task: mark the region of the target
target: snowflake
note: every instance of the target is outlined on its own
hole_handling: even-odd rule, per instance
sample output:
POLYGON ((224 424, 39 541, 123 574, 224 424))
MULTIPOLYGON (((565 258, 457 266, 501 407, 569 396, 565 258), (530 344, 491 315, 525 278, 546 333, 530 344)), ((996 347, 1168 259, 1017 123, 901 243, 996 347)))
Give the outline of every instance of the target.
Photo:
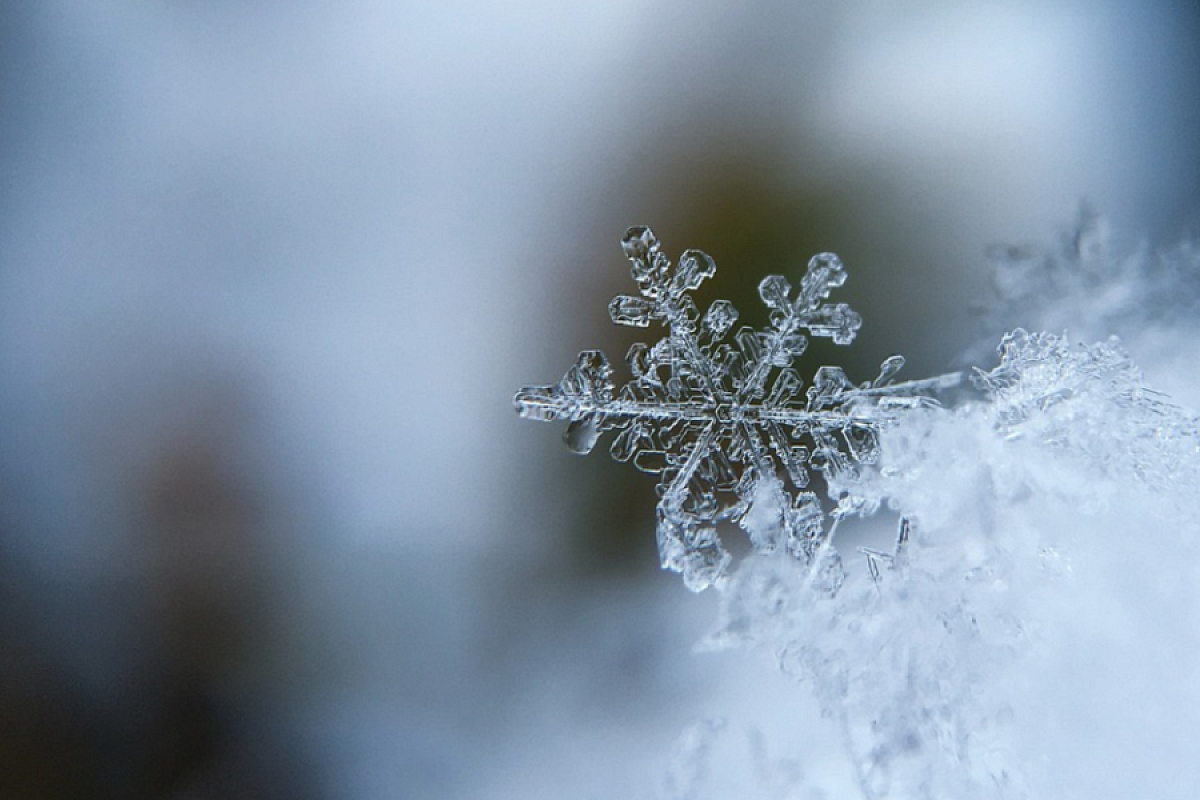
POLYGON ((638 327, 665 326, 667 334, 654 344, 634 343, 626 358, 633 377, 617 391, 608 360, 600 350, 585 350, 557 385, 525 387, 513 401, 522 418, 570 421, 564 437, 573 452, 590 453, 603 432, 617 432, 610 446, 612 457, 658 476, 657 541, 663 568, 681 572, 688 588, 698 591, 723 580, 731 558, 718 536, 717 523, 737 522, 747 533, 756 552, 771 553, 782 547, 808 565, 831 592, 841 583, 841 563, 830 542, 838 520, 849 514, 874 510, 848 490, 862 466, 877 461, 880 431, 906 409, 936 404, 930 393, 957 384, 958 374, 898 383, 892 380, 905 362, 900 354, 886 358, 876 379, 854 385, 839 366, 821 366, 807 388, 791 363, 806 350, 809 335, 827 337, 840 346, 852 343, 862 319, 844 303, 826 303, 830 292, 844 283, 847 274, 838 256, 827 252, 813 256, 797 290, 783 276, 767 276, 758 290, 770 313, 768 329, 741 328, 727 341, 739 314, 728 300, 715 300, 701 316, 690 294, 715 273, 715 262, 700 250, 687 250, 674 266, 648 227, 629 228, 622 242, 641 296, 617 295, 608 308, 614 323, 638 327), (827 513, 810 486, 812 469, 820 472, 829 487, 840 486, 837 506, 827 513))

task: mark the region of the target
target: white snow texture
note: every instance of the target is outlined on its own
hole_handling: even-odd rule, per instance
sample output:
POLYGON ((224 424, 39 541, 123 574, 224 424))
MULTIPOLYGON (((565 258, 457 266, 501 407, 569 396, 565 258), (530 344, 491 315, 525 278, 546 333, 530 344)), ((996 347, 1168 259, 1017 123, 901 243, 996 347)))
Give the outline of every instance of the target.
MULTIPOLYGON (((732 726, 706 721, 687 731, 663 794, 669 797, 842 797, 855 786, 863 798, 1192 798, 1200 785, 1200 681, 1196 680, 1200 642, 1200 432, 1196 416, 1144 385, 1144 378, 1116 337, 1085 345, 1060 332, 1011 331, 999 344, 999 365, 975 371, 974 388, 944 407, 928 397, 953 381, 935 379, 872 395, 891 375, 857 387, 840 375, 837 402, 819 402, 831 368, 818 369, 805 405, 791 404, 800 384, 789 359, 743 351, 746 362, 784 370, 787 391, 767 394, 765 374, 716 366, 737 361, 716 345, 733 318, 697 342, 694 312, 672 320, 679 293, 666 306, 655 296, 614 300, 614 321, 645 326, 657 308, 672 332, 650 351, 666 372, 634 365, 635 380, 615 399, 606 361, 600 389, 570 383, 523 390, 516 403, 526 417, 592 421, 588 450, 602 430, 616 427, 666 446, 658 517, 663 566, 681 570, 692 589, 715 584, 721 592, 721 620, 706 646, 762 651, 814 695, 828 724, 793 723, 813 743, 730 781, 735 766, 713 754, 713 740, 736 735, 732 726), (871 515, 885 507, 901 517, 893 547, 838 552, 837 527, 849 515, 871 515), (732 569, 714 527, 722 519, 736 521, 752 540, 753 552, 732 569), (822 769, 832 750, 842 760, 846 785, 828 781, 822 769), (826 502, 806 487, 809 465, 822 473, 826 502), (807 436, 815 454, 794 451, 790 470, 785 446, 807 436), (714 457, 730 475, 696 481, 714 457), (701 375, 694 389, 667 383, 701 375)), ((1176 348, 1195 352, 1196 248, 1114 255, 1097 218, 1086 216, 1054 258, 1013 247, 996 253, 1001 303, 1018 300, 1027 325, 1111 322, 1155 365, 1175 363, 1176 348), (1168 352, 1144 344, 1173 342, 1168 352)), ((776 339, 795 329, 776 314, 776 339)), ((819 315, 827 285, 807 311, 819 315)), ((603 355, 585 352, 577 372, 603 355)), ((749 724, 752 741, 771 723, 749 724)))

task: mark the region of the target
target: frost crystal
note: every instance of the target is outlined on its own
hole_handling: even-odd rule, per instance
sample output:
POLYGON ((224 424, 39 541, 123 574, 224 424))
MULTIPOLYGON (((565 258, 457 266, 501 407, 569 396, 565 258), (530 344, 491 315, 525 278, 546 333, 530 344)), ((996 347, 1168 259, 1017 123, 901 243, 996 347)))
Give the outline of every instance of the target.
POLYGON ((525 387, 515 395, 514 404, 522 418, 569 421, 564 440, 575 453, 590 453, 603 432, 616 432, 610 448, 612 456, 658 476, 657 539, 662 566, 682 573, 686 585, 697 592, 723 579, 730 560, 715 526, 722 521, 736 522, 748 532, 755 550, 767 554, 783 546, 832 592, 841 584, 841 566, 824 521, 871 510, 848 490, 861 468, 878 460, 879 433, 904 410, 935 405, 930 393, 957 384, 958 374, 898 383, 891 380, 904 364, 902 355, 888 357, 876 379, 855 385, 838 366, 820 366, 806 389, 792 362, 806 350, 809 335, 827 337, 840 346, 851 344, 861 324, 860 316, 843 303, 826 303, 830 292, 844 283, 847 274, 838 256, 826 252, 812 257, 798 289, 777 274, 761 280, 759 294, 771 313, 766 330, 742 327, 728 340, 738 315, 730 301, 717 300, 701 315, 690 294, 715 273, 715 262, 703 252, 688 249, 673 266, 649 227, 629 228, 622 242, 641 296, 619 295, 608 305, 614 323, 638 327, 663 325, 668 333, 654 344, 636 343, 626 357, 633 378, 617 390, 607 358, 598 350, 585 351, 557 385, 525 387), (814 468, 840 493, 836 508, 827 515, 816 494, 808 489, 814 468))
POLYGON ((1185 496, 1200 478, 1195 456, 1200 452, 1200 424, 1195 415, 1167 401, 1164 396, 1144 386, 1142 375, 1115 338, 1089 346, 1071 343, 1064 337, 1046 333, 1029 333, 1019 328, 1004 337, 999 347, 1000 364, 989 372, 977 371, 973 382, 991 397, 996 426, 1010 439, 1032 439, 1071 453, 1097 470, 1118 478, 1137 480, 1154 489, 1185 496))

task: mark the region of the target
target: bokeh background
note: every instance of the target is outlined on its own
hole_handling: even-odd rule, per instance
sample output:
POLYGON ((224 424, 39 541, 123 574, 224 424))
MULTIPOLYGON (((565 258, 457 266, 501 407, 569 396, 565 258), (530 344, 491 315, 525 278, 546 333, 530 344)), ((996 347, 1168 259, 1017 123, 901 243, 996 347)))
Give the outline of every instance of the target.
POLYGON ((904 351, 913 377, 953 368, 981 340, 995 341, 985 249, 994 242, 1054 242, 1086 203, 1136 238, 1171 244, 1200 228, 1200 12, 1191 2, 882 2, 618 0, 572 6, 547 2, 42 2, 0 7, 0 797, 309 798, 655 796, 678 732, 717 706, 771 705, 772 676, 729 655, 692 654, 716 607, 656 568, 652 480, 604 459, 569 456, 554 429, 517 420, 510 399, 520 385, 555 382, 581 349, 602 346, 616 362, 634 337, 608 323, 607 298, 630 287, 618 240, 629 224, 652 224, 672 254, 698 246, 721 267, 704 297, 731 297, 749 323, 761 320, 754 288, 764 274, 797 270, 817 250, 838 251, 851 271, 841 295, 867 319, 854 349, 814 351, 865 378, 887 354, 904 351))

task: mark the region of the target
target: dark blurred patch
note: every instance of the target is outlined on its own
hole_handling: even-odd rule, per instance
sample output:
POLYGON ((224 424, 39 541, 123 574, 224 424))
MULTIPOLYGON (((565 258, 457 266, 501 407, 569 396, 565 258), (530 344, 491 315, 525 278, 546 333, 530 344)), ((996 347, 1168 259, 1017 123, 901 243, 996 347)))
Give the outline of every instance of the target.
POLYGON ((127 474, 128 523, 140 533, 132 563, 114 570, 112 564, 98 564, 89 577, 59 578, 50 602, 37 605, 49 588, 8 558, 0 562, 0 737, 0 797, 57 798, 300 798, 316 796, 301 754, 286 752, 283 743, 255 741, 267 725, 252 716, 266 705, 248 689, 262 683, 262 668, 272 645, 269 621, 263 611, 268 568, 261 536, 270 522, 260 475, 249 473, 247 461, 256 439, 243 403, 235 394, 216 388, 207 396, 184 398, 177 407, 153 410, 177 423, 127 433, 141 465, 127 474), (128 644, 116 686, 80 680, 92 646, 113 647, 128 644), (63 620, 50 609, 65 608, 93 628, 83 642, 48 648, 63 620))
POLYGON ((111 791, 104 791, 103 730, 87 697, 73 686, 67 676, 42 654, 28 623, 33 611, 18 587, 19 576, 9 558, 0 563, 0 721, 0 796, 18 798, 112 797, 111 791))

